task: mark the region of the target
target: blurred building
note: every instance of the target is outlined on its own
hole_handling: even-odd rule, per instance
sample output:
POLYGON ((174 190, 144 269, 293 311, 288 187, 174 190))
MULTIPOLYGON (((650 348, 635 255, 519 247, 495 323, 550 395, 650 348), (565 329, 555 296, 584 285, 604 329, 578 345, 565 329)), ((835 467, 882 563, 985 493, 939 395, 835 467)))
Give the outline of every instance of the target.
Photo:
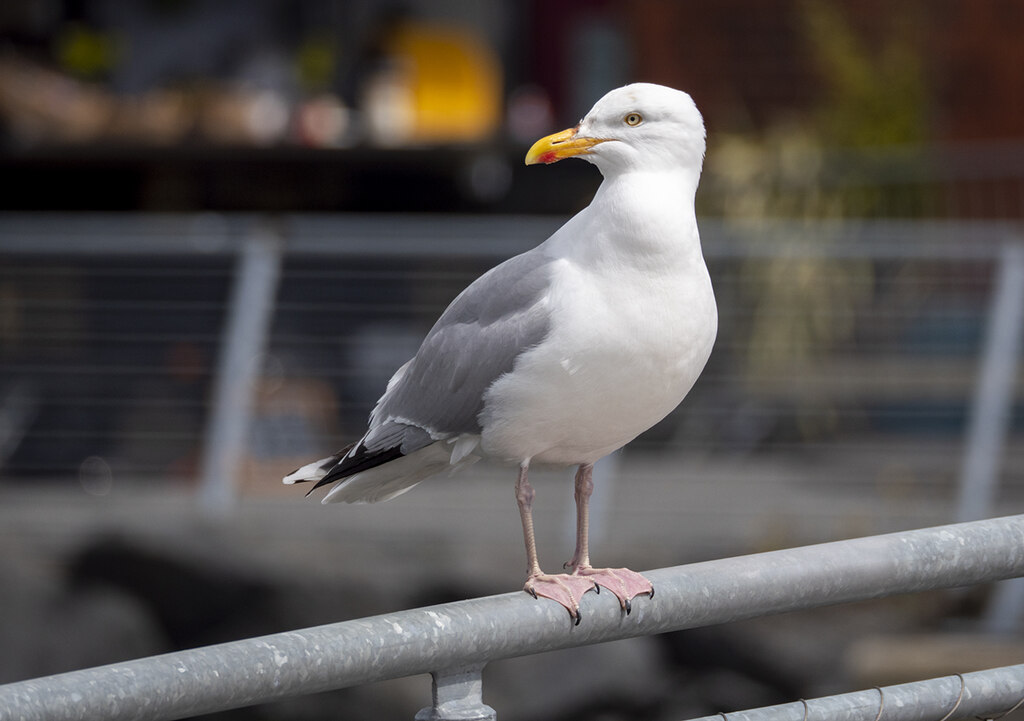
MULTIPOLYGON (((353 2, 161 3, 62 2, 37 0, 8 6, 0 15, 0 132, 4 134, 0 162, 23 180, 3 202, 9 208, 424 210, 571 210, 592 186, 584 184, 539 208, 536 202, 553 194, 518 190, 519 156, 530 139, 573 122, 607 89, 636 79, 663 83, 691 91, 706 116, 713 142, 727 132, 754 137, 795 120, 826 149, 930 149, 933 170, 945 182, 1020 184, 1021 135, 1024 122, 1023 8, 1005 0, 888 3, 845 0, 794 0, 679 3, 668 0, 571 0, 554 7, 542 2, 353 2), (86 173, 101 173, 104 183, 85 183, 86 173)), ((558 187, 587 174, 581 167, 533 181, 558 187)), ((970 215, 1019 217, 1015 205, 961 210, 970 215)), ((924 172, 903 162, 900 172, 924 172)))

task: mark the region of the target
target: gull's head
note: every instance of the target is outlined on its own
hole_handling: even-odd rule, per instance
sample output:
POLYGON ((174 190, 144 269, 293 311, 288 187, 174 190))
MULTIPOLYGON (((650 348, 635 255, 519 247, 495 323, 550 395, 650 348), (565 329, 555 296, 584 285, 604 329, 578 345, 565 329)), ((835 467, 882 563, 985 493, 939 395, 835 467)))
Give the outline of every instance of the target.
POLYGON ((655 84, 635 83, 611 91, 598 101, 577 126, 538 140, 526 155, 526 164, 551 163, 569 157, 579 156, 597 165, 604 172, 624 172, 632 169, 663 170, 684 168, 699 172, 705 151, 705 130, 702 118, 693 100, 687 93, 655 84))

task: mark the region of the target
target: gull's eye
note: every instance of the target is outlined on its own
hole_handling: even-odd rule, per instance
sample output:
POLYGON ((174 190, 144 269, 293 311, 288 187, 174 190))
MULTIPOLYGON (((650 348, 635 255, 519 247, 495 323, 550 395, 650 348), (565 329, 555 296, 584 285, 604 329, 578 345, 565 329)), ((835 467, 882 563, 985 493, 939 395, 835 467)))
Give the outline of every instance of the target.
POLYGON ((631 112, 625 116, 624 121, 627 125, 632 126, 636 126, 640 124, 643 120, 642 116, 636 112, 631 112))

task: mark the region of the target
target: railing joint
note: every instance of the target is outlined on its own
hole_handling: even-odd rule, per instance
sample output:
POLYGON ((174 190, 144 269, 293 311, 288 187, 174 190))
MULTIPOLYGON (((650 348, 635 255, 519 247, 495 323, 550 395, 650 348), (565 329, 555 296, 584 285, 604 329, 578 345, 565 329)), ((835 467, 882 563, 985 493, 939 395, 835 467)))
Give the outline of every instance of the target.
POLYGON ((432 706, 421 709, 415 716, 415 721, 496 721, 497 715, 494 709, 482 702, 482 676, 483 664, 451 668, 432 672, 432 706))

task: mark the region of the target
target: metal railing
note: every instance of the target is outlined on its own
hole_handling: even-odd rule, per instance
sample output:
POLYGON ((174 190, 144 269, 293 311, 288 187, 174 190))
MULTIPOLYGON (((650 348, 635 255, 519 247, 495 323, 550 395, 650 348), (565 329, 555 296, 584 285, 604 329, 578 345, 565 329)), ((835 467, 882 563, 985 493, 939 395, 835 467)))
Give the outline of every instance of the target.
POLYGON ((761 708, 705 717, 691 721, 805 721, 824 718, 830 721, 916 721, 922 719, 941 721, 964 718, 991 719, 996 720, 1019 708, 1024 700, 1024 665, 1017 665, 885 687, 761 708))
MULTIPOLYGON (((483 703, 481 670, 490 661, 583 645, 746 619, 765 615, 893 595, 982 583, 1024 575, 1024 516, 1009 517, 822 544, 651 571, 647 574, 657 590, 654 599, 639 598, 627 616, 609 594, 585 596, 582 624, 574 626, 561 606, 532 598, 521 592, 451 603, 249 639, 0 686, 0 719, 35 721, 174 719, 425 672, 433 675, 433 703, 416 717, 441 721, 496 718, 495 711, 483 703)), ((1021 669, 1015 667, 1012 692, 995 693, 997 686, 982 688, 972 681, 966 709, 1005 710, 1007 695, 1019 694, 1021 669), (992 697, 980 703, 979 694, 992 697)), ((933 705, 946 694, 931 694, 933 705)), ((795 718, 788 712, 771 718, 795 718)))

